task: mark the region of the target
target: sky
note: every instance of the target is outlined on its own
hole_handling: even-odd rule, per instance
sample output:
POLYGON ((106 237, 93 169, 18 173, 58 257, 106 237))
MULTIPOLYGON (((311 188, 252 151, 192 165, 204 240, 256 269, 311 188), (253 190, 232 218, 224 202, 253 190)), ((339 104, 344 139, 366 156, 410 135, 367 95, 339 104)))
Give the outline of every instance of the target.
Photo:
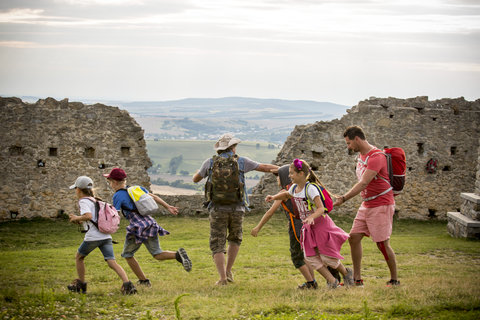
POLYGON ((28 96, 94 100, 160 101, 193 98, 245 97, 325 101, 352 106, 372 96, 406 98, 428 95, 430 100, 463 96, 468 100, 480 99, 480 0, 212 0, 0 0, 0 96, 28 96))

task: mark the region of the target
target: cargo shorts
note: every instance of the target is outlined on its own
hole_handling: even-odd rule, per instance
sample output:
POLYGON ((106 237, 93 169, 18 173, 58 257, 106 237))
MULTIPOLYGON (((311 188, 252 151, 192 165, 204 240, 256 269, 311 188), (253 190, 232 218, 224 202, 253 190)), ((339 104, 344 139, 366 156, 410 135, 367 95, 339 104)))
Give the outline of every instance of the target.
POLYGON ((210 210, 209 220, 210 218, 210 238, 209 242, 212 255, 219 253, 226 253, 226 241, 228 240, 229 244, 235 244, 240 246, 243 238, 243 232, 242 227, 244 216, 244 211, 222 210, 210 210))

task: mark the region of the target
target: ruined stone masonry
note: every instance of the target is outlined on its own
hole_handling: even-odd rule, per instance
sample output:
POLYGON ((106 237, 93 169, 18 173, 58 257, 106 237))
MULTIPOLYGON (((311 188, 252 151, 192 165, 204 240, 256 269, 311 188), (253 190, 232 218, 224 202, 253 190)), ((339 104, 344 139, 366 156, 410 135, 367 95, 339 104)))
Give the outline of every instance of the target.
POLYGON ((477 161, 478 167, 476 175, 475 193, 462 192, 460 196, 462 203, 461 202, 460 212, 447 212, 448 219, 448 223, 447 227, 448 231, 453 237, 464 238, 480 239, 480 148, 479 146, 478 159, 477 161))
MULTIPOLYGON (((404 193, 396 198, 398 218, 447 219, 447 212, 457 212, 479 223, 480 209, 480 100, 468 101, 462 98, 430 101, 425 97, 407 99, 385 98, 370 98, 353 107, 340 119, 295 127, 274 162, 279 165, 288 164, 296 157, 306 159, 332 193, 343 194, 356 183, 355 171, 356 155, 348 153, 342 133, 347 126, 358 125, 364 128, 369 142, 378 147, 402 147, 406 152, 408 168, 404 193), (434 160, 437 166, 428 173, 426 167, 428 160, 434 160)), ((117 166, 124 168, 129 176, 129 183, 151 186, 146 170, 151 164, 143 137, 143 131, 128 113, 117 108, 99 104, 89 105, 66 100, 59 101, 49 98, 29 105, 16 98, 0 98, 0 127, 2 138, 0 145, 0 220, 25 217, 56 217, 64 213, 76 212, 74 194, 68 188, 79 175, 88 175, 94 180, 99 196, 110 201, 112 193, 102 175, 117 166)), ((275 194, 278 190, 274 176, 268 173, 256 187, 250 200, 254 207, 251 213, 264 213, 270 206, 263 201, 266 194, 275 194)), ((186 215, 206 215, 202 196, 183 196, 162 196, 168 203, 180 207, 180 213, 186 215)), ((332 215, 355 214, 361 200, 358 196, 335 210, 332 215)), ((468 229, 463 222, 454 222, 450 219, 449 229, 458 231, 456 236, 478 236, 478 230, 463 231, 468 229)))
MULTIPOLYGON (((327 188, 334 193, 345 194, 357 181, 355 174, 356 154, 349 154, 343 136, 344 129, 351 125, 358 125, 364 128, 369 142, 378 147, 400 147, 405 150, 407 159, 406 185, 402 195, 396 197, 396 211, 399 218, 427 219, 432 218, 447 219, 447 211, 459 211, 462 204, 459 193, 479 189, 477 168, 480 132, 480 99, 470 103, 462 98, 430 101, 425 96, 409 99, 383 98, 372 98, 362 101, 352 108, 340 119, 327 122, 318 122, 308 125, 296 126, 277 157, 275 163, 281 165, 291 163, 294 158, 303 158, 311 165, 327 188), (433 172, 427 172, 426 165, 431 158, 438 164, 433 172)), ((274 193, 278 190, 273 177, 267 177, 256 186, 255 193, 264 195, 274 193)), ((335 210, 332 214, 355 214, 362 199, 358 196, 335 210)))
POLYGON ((60 101, 50 98, 40 100, 34 104, 28 104, 17 98, 0 98, 0 133, 2 138, 0 142, 0 220, 15 218, 30 218, 38 216, 51 218, 70 213, 78 213, 74 191, 68 189, 79 175, 87 175, 93 179, 97 193, 103 199, 111 201, 112 192, 102 174, 107 173, 114 167, 123 167, 129 176, 129 182, 150 187, 150 182, 146 169, 152 165, 147 153, 142 129, 128 113, 117 108, 98 104, 90 105, 64 100, 60 101))

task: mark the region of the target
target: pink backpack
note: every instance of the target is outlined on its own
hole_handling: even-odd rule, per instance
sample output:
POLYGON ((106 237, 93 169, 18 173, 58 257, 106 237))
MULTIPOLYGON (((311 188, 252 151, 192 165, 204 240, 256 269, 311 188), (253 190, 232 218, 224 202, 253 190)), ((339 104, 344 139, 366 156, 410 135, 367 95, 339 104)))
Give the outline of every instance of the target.
POLYGON ((113 234, 118 230, 120 222, 120 216, 118 212, 114 206, 110 204, 99 199, 94 198, 90 197, 86 197, 91 201, 94 202, 97 219, 96 221, 91 221, 100 232, 107 234, 113 234))

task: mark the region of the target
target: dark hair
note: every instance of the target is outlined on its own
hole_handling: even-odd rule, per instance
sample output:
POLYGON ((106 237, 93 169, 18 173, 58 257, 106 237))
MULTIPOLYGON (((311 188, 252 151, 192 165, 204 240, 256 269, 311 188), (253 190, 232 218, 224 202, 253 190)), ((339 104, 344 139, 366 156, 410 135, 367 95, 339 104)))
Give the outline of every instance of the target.
POLYGON ((304 160, 300 159, 295 159, 295 160, 290 166, 296 173, 303 172, 305 175, 307 180, 311 183, 315 183, 321 186, 325 189, 327 188, 324 185, 310 167, 308 163, 304 160), (297 160, 301 162, 302 167, 300 169, 296 167, 295 163, 297 160))
POLYGON ((365 134, 363 130, 360 126, 351 126, 347 128, 346 129, 343 134, 343 138, 348 137, 348 139, 353 140, 356 138, 354 137, 358 137, 362 140, 364 140, 366 139, 365 134))

